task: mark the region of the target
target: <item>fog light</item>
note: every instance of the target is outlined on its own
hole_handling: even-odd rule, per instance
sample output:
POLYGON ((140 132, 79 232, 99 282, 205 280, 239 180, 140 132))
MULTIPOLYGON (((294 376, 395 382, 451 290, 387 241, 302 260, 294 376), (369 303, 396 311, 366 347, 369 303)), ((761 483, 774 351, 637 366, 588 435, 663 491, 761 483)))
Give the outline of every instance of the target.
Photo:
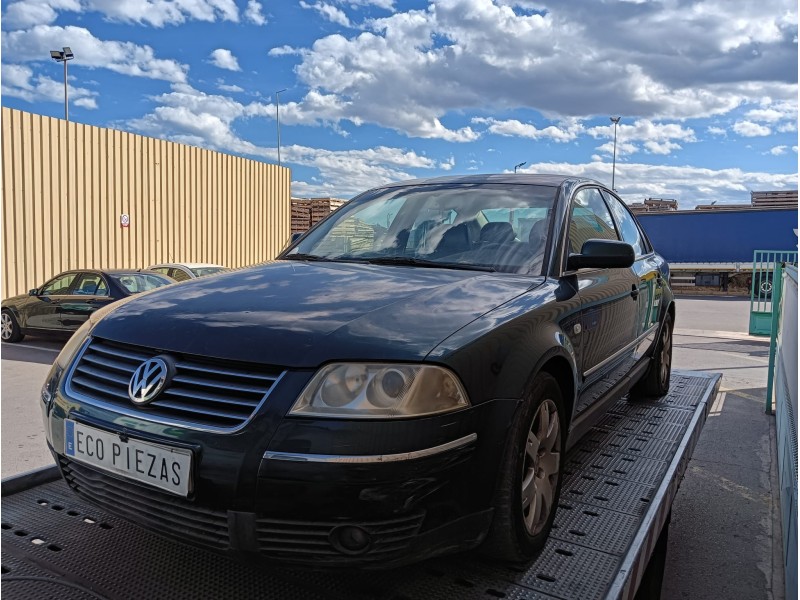
POLYGON ((364 553, 368 551, 372 542, 370 534, 365 530, 358 526, 347 525, 334 528, 329 535, 329 540, 336 549, 344 554, 355 555, 364 553))

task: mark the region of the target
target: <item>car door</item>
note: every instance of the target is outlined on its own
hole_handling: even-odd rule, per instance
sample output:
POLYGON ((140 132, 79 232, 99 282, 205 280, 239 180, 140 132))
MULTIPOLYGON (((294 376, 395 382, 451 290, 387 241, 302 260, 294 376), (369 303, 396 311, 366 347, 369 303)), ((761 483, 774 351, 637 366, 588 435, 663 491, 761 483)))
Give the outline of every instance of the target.
POLYGON ((60 319, 61 302, 65 299, 78 273, 73 271, 59 275, 42 286, 33 299, 25 308, 25 316, 26 328, 57 330, 61 328, 60 319))
POLYGON ((82 272, 72 286, 67 296, 62 299, 60 310, 60 327, 66 330, 76 330, 86 321, 91 313, 113 301, 109 294, 108 284, 100 273, 94 272, 82 272))
MULTIPOLYGON (((583 381, 575 410, 576 415, 589 408, 626 375, 632 365, 630 361, 637 330, 639 280, 631 268, 581 269, 575 273, 581 304, 581 361, 580 369, 583 381)), ((599 189, 595 187, 582 187, 574 194, 571 206, 567 245, 569 253, 580 253, 583 243, 590 239, 620 240, 620 236, 610 211, 599 189)))
POLYGON ((634 350, 634 358, 639 358, 650 349, 656 338, 662 290, 664 284, 659 268, 659 260, 646 240, 633 216, 621 200, 605 190, 604 195, 623 239, 634 248, 636 259, 632 268, 638 280, 639 289, 636 333, 637 344, 634 350))

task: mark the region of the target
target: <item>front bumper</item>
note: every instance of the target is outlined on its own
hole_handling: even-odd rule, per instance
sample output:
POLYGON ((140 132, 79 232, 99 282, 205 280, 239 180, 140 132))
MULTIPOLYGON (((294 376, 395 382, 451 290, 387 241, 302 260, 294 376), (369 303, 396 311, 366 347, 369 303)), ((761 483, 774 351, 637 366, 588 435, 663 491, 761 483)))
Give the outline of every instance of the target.
POLYGON ((396 566, 438 554, 473 548, 481 542, 490 526, 496 474, 517 400, 493 400, 450 415, 392 422, 365 422, 275 418, 275 413, 258 416, 248 427, 233 436, 168 427, 117 415, 107 409, 73 402, 58 393, 46 415, 48 441, 66 481, 75 492, 109 512, 167 537, 219 551, 317 567, 344 564, 356 566, 396 566), (64 420, 68 418, 118 434, 192 449, 195 457, 193 492, 188 498, 181 498, 64 457, 64 420))

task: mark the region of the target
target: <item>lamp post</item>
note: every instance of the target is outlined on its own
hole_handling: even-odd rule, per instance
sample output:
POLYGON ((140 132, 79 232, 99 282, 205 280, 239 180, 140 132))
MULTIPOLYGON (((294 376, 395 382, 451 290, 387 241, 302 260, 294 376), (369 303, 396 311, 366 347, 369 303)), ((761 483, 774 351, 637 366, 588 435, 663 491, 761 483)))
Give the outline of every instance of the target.
POLYGON ((616 156, 617 134, 617 126, 620 120, 620 116, 613 116, 609 118, 614 125, 614 141, 613 152, 612 175, 612 190, 615 191, 615 168, 616 156))
POLYGON ((62 50, 50 51, 51 58, 52 58, 57 62, 63 62, 64 68, 64 96, 65 120, 68 121, 68 90, 67 67, 67 61, 74 59, 74 55, 70 48, 64 46, 62 50))
POLYGON ((520 168, 526 164, 526 161, 524 161, 514 166, 514 171, 515 175, 517 173, 517 169, 520 168))
POLYGON ((277 144, 278 162, 278 166, 281 166, 281 160, 280 149, 281 145, 280 138, 280 129, 279 106, 279 94, 287 90, 287 87, 278 91, 274 92, 276 99, 276 113, 277 135, 277 144))

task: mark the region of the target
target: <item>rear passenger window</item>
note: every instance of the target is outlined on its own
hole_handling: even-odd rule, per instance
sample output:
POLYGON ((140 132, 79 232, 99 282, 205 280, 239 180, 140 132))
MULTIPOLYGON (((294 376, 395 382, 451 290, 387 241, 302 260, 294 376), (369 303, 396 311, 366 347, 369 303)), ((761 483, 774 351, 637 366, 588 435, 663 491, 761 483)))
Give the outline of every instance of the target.
POLYGON ((633 217, 617 198, 608 194, 604 194, 620 228, 623 240, 633 247, 637 257, 646 253, 646 245, 643 239, 640 231, 633 217))
POLYGON ((584 188, 576 193, 573 203, 569 231, 569 253, 579 253, 584 243, 590 239, 597 239, 620 240, 614 222, 601 194, 597 188, 584 188))
POLYGON ((192 278, 181 269, 174 268, 170 270, 169 276, 179 282, 184 281, 192 278))

